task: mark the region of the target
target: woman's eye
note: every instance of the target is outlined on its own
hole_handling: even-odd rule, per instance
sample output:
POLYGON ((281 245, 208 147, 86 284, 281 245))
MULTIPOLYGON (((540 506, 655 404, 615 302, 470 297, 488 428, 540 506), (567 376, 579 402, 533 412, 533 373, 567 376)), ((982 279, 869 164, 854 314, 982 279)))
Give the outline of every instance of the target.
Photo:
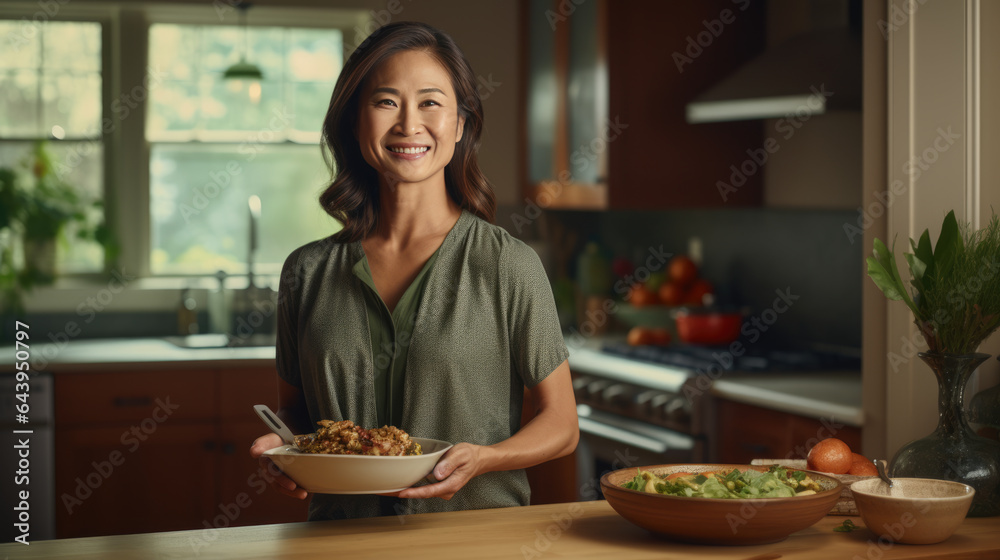
POLYGON ((425 102, 424 100, 424 105, 429 106, 440 106, 440 105, 437 101, 431 100, 426 100, 425 102))
POLYGON ((395 102, 393 100, 389 99, 384 99, 382 100, 378 101, 377 100, 376 105, 390 106, 395 106, 395 102))

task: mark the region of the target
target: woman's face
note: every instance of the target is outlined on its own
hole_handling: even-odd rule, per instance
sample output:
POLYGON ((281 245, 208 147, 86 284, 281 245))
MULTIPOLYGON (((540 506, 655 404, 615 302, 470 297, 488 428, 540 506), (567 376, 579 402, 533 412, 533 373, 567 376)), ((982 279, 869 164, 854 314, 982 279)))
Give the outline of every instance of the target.
POLYGON ((379 173, 382 184, 393 186, 400 183, 420 183, 439 180, 444 186, 444 168, 451 161, 457 142, 461 139, 465 118, 458 115, 458 104, 449 74, 440 63, 424 51, 406 51, 395 55, 383 62, 368 78, 360 94, 357 136, 364 159, 379 173))

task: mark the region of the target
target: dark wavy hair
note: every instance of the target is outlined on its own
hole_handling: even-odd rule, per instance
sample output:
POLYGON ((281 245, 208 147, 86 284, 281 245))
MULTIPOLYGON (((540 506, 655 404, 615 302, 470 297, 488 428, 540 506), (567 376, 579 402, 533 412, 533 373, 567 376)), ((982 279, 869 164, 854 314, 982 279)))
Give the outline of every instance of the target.
POLYGON ((450 75, 458 102, 458 113, 465 118, 462 138, 456 145, 452 159, 445 168, 447 193, 457 205, 490 222, 494 221, 496 206, 493 188, 479 167, 478 154, 483 127, 484 112, 474 73, 463 53, 448 35, 426 24, 415 22, 399 22, 383 26, 370 35, 349 57, 337 81, 323 125, 321 144, 325 161, 335 174, 331 183, 318 198, 325 211, 344 226, 335 238, 342 242, 358 241, 376 229, 379 210, 379 182, 377 173, 364 159, 355 133, 359 109, 359 93, 369 75, 385 60, 401 52, 414 50, 425 51, 441 63, 450 75))

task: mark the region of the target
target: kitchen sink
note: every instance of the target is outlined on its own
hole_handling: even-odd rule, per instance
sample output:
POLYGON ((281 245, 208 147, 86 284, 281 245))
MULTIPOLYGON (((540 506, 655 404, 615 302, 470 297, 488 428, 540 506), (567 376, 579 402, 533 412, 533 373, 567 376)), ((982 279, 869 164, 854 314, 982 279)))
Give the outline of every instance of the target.
POLYGON ((207 333, 183 336, 174 336, 166 337, 165 340, 178 347, 193 349, 204 349, 234 347, 275 347, 276 335, 272 334, 254 334, 244 337, 226 334, 207 333))

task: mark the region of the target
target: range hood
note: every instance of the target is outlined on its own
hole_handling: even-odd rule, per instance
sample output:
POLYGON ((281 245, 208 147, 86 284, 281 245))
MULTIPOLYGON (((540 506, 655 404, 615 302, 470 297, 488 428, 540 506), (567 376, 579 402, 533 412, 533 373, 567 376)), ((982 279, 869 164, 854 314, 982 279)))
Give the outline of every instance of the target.
POLYGON ((822 114, 831 110, 861 110, 862 54, 861 38, 857 31, 846 26, 818 29, 799 34, 776 46, 772 47, 699 96, 686 106, 687 122, 698 123, 784 117, 790 114, 800 116, 822 114))

